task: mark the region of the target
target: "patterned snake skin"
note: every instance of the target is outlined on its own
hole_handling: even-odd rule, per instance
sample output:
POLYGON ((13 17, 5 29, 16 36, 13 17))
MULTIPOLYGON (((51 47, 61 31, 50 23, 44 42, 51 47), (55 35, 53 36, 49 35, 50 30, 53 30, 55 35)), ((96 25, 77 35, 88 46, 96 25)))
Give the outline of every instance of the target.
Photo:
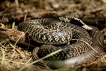
POLYGON ((99 55, 99 54, 104 52, 102 52, 103 42, 103 37, 99 30, 97 28, 93 27, 92 27, 93 29, 89 31, 88 31, 81 27, 70 23, 66 23, 59 20, 60 19, 52 18, 42 18, 40 19, 36 19, 28 21, 23 22, 18 25, 18 29, 25 32, 30 35, 32 39, 37 42, 43 44, 45 44, 40 47, 38 47, 33 50, 33 56, 35 60, 43 57, 59 49, 63 49, 62 51, 52 56, 47 58, 44 60, 49 67, 53 67, 54 66, 56 68, 61 67, 63 65, 68 65, 66 66, 72 65, 76 65, 84 63, 88 61, 88 60, 91 61, 95 60, 97 55, 99 55), (57 65, 57 67, 55 63, 60 62, 57 65), (56 61, 53 61, 54 60, 56 61))

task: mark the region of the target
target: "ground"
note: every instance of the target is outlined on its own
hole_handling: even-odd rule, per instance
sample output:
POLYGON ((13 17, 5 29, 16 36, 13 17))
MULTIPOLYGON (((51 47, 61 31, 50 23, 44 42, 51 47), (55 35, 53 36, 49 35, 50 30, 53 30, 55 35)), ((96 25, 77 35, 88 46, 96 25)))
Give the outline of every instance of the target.
MULTIPOLYGON (((27 20, 28 20, 36 18, 49 17, 61 17, 61 16, 70 18, 73 17, 81 19, 84 22, 89 25, 92 25, 98 27, 102 33, 103 33, 105 38, 104 41, 104 47, 106 44, 106 0, 4 0, 0 2, 0 24, 3 24, 4 25, 6 29, 13 29, 13 28, 17 30, 17 25, 21 22, 27 20)), ((33 47, 29 47, 29 46, 12 42, 4 35, 0 34, 0 71, 17 71, 24 66, 29 64, 29 63, 33 62, 32 60, 31 53, 33 49, 33 47)), ((76 67, 73 68, 73 67, 64 68, 56 70, 57 71, 106 71, 106 55, 104 55, 100 57, 95 61, 89 64, 80 65, 76 67)), ((36 65, 31 64, 23 69, 23 71, 42 71, 54 71, 54 70, 47 68, 43 68, 36 65)), ((105 52, 105 47, 104 50, 105 52)), ((1 25, 0 26, 1 28, 1 25)))

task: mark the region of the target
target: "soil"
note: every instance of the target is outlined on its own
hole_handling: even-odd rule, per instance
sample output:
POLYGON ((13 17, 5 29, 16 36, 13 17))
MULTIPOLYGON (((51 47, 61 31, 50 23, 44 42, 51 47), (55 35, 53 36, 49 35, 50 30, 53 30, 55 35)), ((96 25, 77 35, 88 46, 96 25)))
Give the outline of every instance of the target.
MULTIPOLYGON (((17 26, 20 22, 33 19, 35 18, 50 17, 56 17, 54 18, 61 17, 65 17, 72 18, 72 17, 81 19, 82 21, 88 25, 97 26, 104 35, 104 46, 105 48, 106 46, 106 0, 3 0, 1 1, 0 2, 0 24, 2 24, 8 29, 12 29, 13 28, 17 30, 17 26)), ((80 65, 75 67, 70 67, 59 69, 53 70, 45 67, 41 67, 37 65, 32 65, 34 64, 29 65, 28 64, 32 62, 33 62, 31 55, 31 53, 33 49, 33 47, 30 47, 23 44, 19 44, 12 42, 7 38, 3 38, 5 35, 0 34, 0 71, 19 71, 23 66, 28 65, 22 71, 59 71, 106 71, 106 55, 101 56, 95 61, 91 63, 87 64, 80 65)), ((106 50, 104 47, 104 51, 106 51, 106 50)), ((1 28, 2 25, 0 25, 1 28)))

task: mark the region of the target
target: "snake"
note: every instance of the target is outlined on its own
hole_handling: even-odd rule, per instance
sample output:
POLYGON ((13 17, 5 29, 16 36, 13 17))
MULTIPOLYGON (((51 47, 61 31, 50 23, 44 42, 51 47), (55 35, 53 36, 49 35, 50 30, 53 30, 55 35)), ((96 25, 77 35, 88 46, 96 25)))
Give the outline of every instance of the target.
POLYGON ((64 22, 59 19, 55 18, 38 18, 40 19, 35 19, 23 22, 18 25, 18 30, 22 31, 26 33, 30 36, 32 40, 41 44, 43 45, 40 47, 36 47, 33 51, 33 56, 35 60, 38 59, 39 59, 59 49, 62 49, 62 51, 52 56, 45 59, 44 60, 47 66, 57 68, 62 66, 63 65, 69 66, 72 65, 76 65, 84 63, 88 61, 92 61, 96 59, 96 56, 100 54, 101 53, 103 53, 102 49, 103 45, 103 39, 102 35, 98 29, 94 27, 91 27, 94 29, 87 31, 86 29, 74 24, 68 22, 64 22), (98 42, 95 42, 96 41, 98 42))

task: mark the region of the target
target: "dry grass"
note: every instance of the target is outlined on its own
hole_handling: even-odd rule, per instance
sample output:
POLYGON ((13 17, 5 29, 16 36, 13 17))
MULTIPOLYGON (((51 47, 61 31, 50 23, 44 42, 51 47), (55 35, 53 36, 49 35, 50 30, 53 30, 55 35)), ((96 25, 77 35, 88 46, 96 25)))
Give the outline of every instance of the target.
MULTIPOLYGON (((42 71, 55 71, 47 68, 42 68, 41 66, 41 68, 35 65, 29 63, 33 63, 35 62, 32 62, 31 53, 31 51, 28 51, 21 48, 12 44, 13 43, 7 42, 3 42, 5 43, 0 43, 0 71, 20 71, 18 70, 23 71, 36 71, 36 70, 40 71, 44 70, 42 71), (21 70, 19 70, 23 67, 25 66, 26 67, 21 70)), ((99 60, 93 62, 89 64, 85 64, 75 67, 76 68, 70 67, 65 67, 61 69, 55 70, 58 71, 90 71, 90 70, 94 71, 98 71, 105 70, 106 68, 105 69, 106 65, 106 55, 102 56, 98 59, 99 60)), ((28 47, 23 47, 26 48, 28 47)))
MULTIPOLYGON (((24 21, 27 17, 27 14, 30 16, 27 12, 26 14, 26 10, 27 11, 31 13, 32 13, 31 17, 33 18, 36 17, 45 17, 45 13, 48 13, 43 8, 50 10, 56 10, 56 14, 58 14, 60 16, 64 15, 69 17, 73 15, 74 16, 81 17, 83 18, 83 16, 75 15, 77 13, 72 14, 70 13, 76 12, 76 10, 86 9, 84 13, 87 14, 88 12, 95 13, 88 16, 89 14, 85 16, 85 18, 88 17, 88 18, 93 15, 96 19, 98 17, 99 19, 99 15, 101 18, 103 14, 104 21, 105 19, 106 9, 104 5, 106 5, 106 4, 105 0, 95 1, 97 0, 90 1, 80 0, 77 2, 77 0, 72 0, 73 2, 73 4, 70 4, 69 0, 65 1, 64 2, 62 0, 58 2, 58 1, 53 0, 49 3, 50 0, 40 1, 42 0, 36 0, 36 1, 31 3, 27 5, 26 6, 26 2, 24 6, 24 2, 18 2, 18 0, 15 0, 14 4, 12 1, 12 4, 9 0, 5 0, 7 1, 5 2, 0 5, 1 9, 0 17, 2 17, 1 22, 1 23, 6 24, 4 23, 9 24, 8 21, 14 16, 15 20, 18 21, 24 18, 24 21), (20 11, 21 13, 15 16, 13 15, 11 17, 11 12, 14 13, 16 13, 20 11), (3 15, 3 11, 5 15, 8 14, 9 14, 9 17, 1 16, 3 15), (53 6, 55 5, 58 4, 59 6, 60 7, 56 8, 53 6), (40 11, 41 9, 45 11, 44 12, 40 12, 38 13, 39 9, 40 11), (18 9, 17 7, 20 5, 20 6, 18 9), (75 11, 73 10, 71 9, 75 9, 75 11), (78 2, 80 4, 77 4, 78 2), (36 13, 34 12, 36 11, 37 11, 36 13), (35 14, 34 15, 33 12, 35 13, 35 14), (76 1, 77 3, 75 3, 76 1), (63 2, 64 4, 63 6, 63 2), (54 7, 51 7, 52 6, 54 7), (96 14, 98 15, 95 15, 96 14)), ((22 48, 8 41, 4 41, 6 42, 0 42, 0 71, 19 71, 22 67, 27 66, 21 71, 106 71, 106 55, 100 56, 98 60, 88 64, 84 64, 82 65, 72 68, 74 67, 65 67, 61 69, 56 70, 52 70, 47 68, 38 67, 37 65, 33 65, 29 63, 33 63, 31 56, 31 52, 27 46, 22 47, 22 48)), ((103 27, 106 27, 106 25, 101 22, 103 24, 99 24, 99 23, 100 22, 96 22, 96 26, 97 24, 103 27)), ((13 22, 12 28, 14 28, 15 23, 13 22)), ((93 21, 93 23, 91 22, 89 23, 88 21, 88 24, 95 24, 93 21)), ((49 13, 50 17, 52 16, 52 12, 49 13)), ((26 1, 28 0, 24 0, 26 1)), ((33 1, 35 0, 31 0, 33 1)), ((28 1, 27 3, 29 3, 28 1)), ((83 15, 82 13, 81 15, 83 15)), ((2 39, 1 37, 0 39, 2 39)), ((54 16, 54 13, 53 14, 54 16)))
POLYGON ((16 71, 22 67, 24 65, 30 62, 31 61, 30 54, 31 56, 31 52, 30 52, 23 50, 20 48, 11 44, 10 42, 8 42, 0 44, 0 49, 1 47, 0 52, 0 67, 1 71, 15 71, 16 69, 16 71))

